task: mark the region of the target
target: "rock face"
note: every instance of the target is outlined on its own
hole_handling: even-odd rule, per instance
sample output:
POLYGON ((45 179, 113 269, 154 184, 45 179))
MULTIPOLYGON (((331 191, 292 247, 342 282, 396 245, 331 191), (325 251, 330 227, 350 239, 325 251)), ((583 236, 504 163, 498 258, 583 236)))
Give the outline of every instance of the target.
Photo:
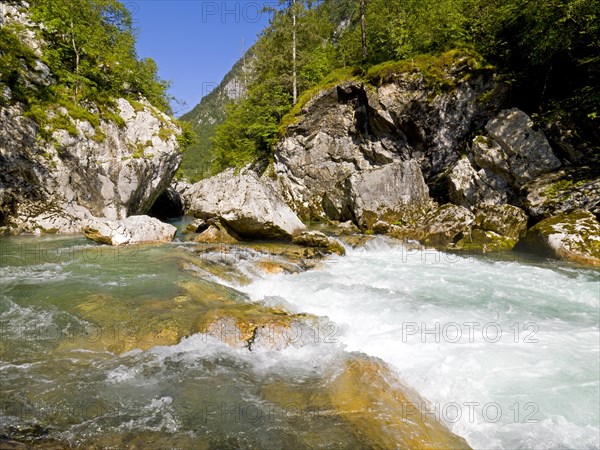
POLYGON ((486 130, 491 138, 495 140, 500 146, 502 153, 499 157, 503 159, 496 168, 508 167, 516 185, 522 185, 534 179, 541 174, 546 173, 561 166, 561 162, 555 156, 543 132, 534 130, 532 121, 525 113, 514 108, 501 112, 486 125, 486 130))
MULTIPOLYGON (((177 138, 181 131, 171 119, 141 98, 134 104, 124 99, 117 99, 112 113, 115 119, 108 120, 100 119, 93 126, 89 121, 72 118, 66 109, 59 107, 46 111, 49 123, 42 128, 25 116, 25 106, 13 99, 7 87, 0 109, 0 224, 0 228, 14 233, 39 231, 66 232, 79 232, 83 221, 93 216, 116 220, 148 211, 160 193, 168 186, 182 159, 177 138), (52 125, 58 117, 65 129, 52 125)), ((34 88, 53 83, 53 75, 43 63, 39 44, 27 33, 33 25, 20 15, 11 15, 11 20, 17 20, 24 28, 24 39, 39 55, 40 59, 25 76, 24 82, 34 88)), ((93 113, 95 106, 90 106, 88 112, 93 113)))
POLYGON ((405 220, 417 210, 427 208, 431 201, 428 190, 422 175, 419 164, 414 160, 391 163, 380 167, 360 172, 353 175, 348 179, 351 209, 358 224, 363 229, 370 229, 379 220, 390 222, 405 220))
MULTIPOLYGON (((375 89, 369 88, 360 83, 347 82, 322 92, 304 106, 298 122, 288 128, 287 135, 276 148, 274 169, 278 188, 284 198, 300 216, 341 221, 353 220, 356 197, 352 192, 351 176, 356 182, 364 178, 361 174, 395 163, 397 169, 408 161, 415 160, 419 165, 405 165, 414 180, 423 178, 415 172, 419 167, 426 181, 430 181, 459 159, 459 151, 467 146, 468 134, 483 126, 492 115, 493 106, 476 100, 497 87, 490 74, 481 74, 465 82, 459 68, 465 65, 463 61, 445 68, 445 76, 457 86, 450 92, 435 91, 421 76, 407 74, 401 75, 375 89)), ((382 175, 392 178, 401 172, 383 169, 382 175)), ((420 181, 418 190, 420 198, 424 192, 420 181)), ((502 94, 498 92, 496 100, 501 102, 502 94)), ((399 198, 390 198, 395 203, 399 198)))
POLYGON ((526 235, 518 247, 531 251, 562 259, 596 266, 600 266, 600 224, 593 214, 584 210, 579 210, 571 213, 554 216, 543 220, 527 231, 526 235))
MULTIPOLYGON (((425 245, 448 250, 484 252, 512 250, 523 237, 529 224, 556 215, 581 209, 600 217, 600 172, 593 166, 568 166, 584 159, 574 157, 577 149, 556 148, 567 166, 558 158, 545 135, 525 112, 515 108, 505 109, 504 94, 489 74, 471 71, 467 78, 456 63, 443 67, 443 77, 453 89, 435 89, 427 81, 427 74, 418 71, 390 76, 374 87, 355 82, 345 82, 323 91, 307 103, 276 148, 274 166, 262 175, 300 216, 335 222, 351 221, 364 232, 389 235, 405 240, 416 240, 425 245), (496 97, 493 102, 482 98, 496 97)), ((560 250, 552 254, 572 259, 567 250, 560 250)), ((587 239, 572 235, 569 242, 587 239)), ((576 228, 583 233, 587 233, 585 226, 576 228)), ((576 248, 565 244, 561 248, 576 248)))
POLYGON ((77 137, 63 130, 54 131, 53 136, 57 144, 39 142, 37 138, 39 130, 35 124, 23 117, 18 105, 0 109, 0 164, 4 168, 0 174, 0 225, 17 232, 53 229, 59 232, 78 232, 83 220, 90 216, 103 217, 113 220, 148 211, 157 197, 168 185, 179 165, 181 158, 176 136, 180 131, 170 120, 148 104, 144 105, 144 110, 136 112, 126 100, 120 99, 117 106, 125 124, 122 128, 112 122, 103 122, 101 129, 106 140, 97 143, 96 133, 88 122, 74 121, 77 137), (166 126, 173 134, 166 142, 157 135, 166 126))
POLYGON ((223 224, 230 228, 241 237, 253 239, 290 239, 295 232, 305 229, 304 225, 297 216, 282 200, 272 187, 260 180, 257 174, 248 168, 237 173, 233 168, 214 177, 198 182, 186 191, 185 195, 190 206, 188 213, 202 219, 219 218, 223 224))
POLYGON ((455 203, 471 208, 481 204, 492 205, 500 205, 518 199, 521 187, 539 177, 560 167, 561 163, 554 154, 544 134, 534 129, 530 118, 523 112, 517 109, 503 110, 495 117, 489 121, 485 128, 489 136, 477 136, 473 141, 468 157, 463 158, 452 167, 449 174, 450 199, 455 203))
POLYGON ((94 219, 90 221, 81 229, 86 237, 98 243, 117 246, 149 243, 170 242, 174 237, 177 230, 174 226, 162 222, 157 219, 146 216, 131 216, 127 218, 117 221, 94 219))

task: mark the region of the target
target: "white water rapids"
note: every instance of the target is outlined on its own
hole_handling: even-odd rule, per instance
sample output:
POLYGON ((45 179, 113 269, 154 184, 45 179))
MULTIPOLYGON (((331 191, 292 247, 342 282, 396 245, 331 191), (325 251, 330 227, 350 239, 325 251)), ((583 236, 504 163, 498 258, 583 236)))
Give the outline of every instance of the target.
POLYGON ((340 341, 351 351, 360 351, 392 363, 406 383, 431 402, 428 412, 443 421, 476 448, 599 448, 599 349, 600 274, 596 271, 576 269, 559 263, 528 263, 459 257, 434 251, 413 251, 381 239, 371 243, 365 249, 349 250, 345 257, 327 262, 322 269, 293 275, 279 275, 258 280, 243 289, 255 300, 277 297, 284 299, 296 310, 329 317, 332 325, 320 335, 324 342, 340 341))

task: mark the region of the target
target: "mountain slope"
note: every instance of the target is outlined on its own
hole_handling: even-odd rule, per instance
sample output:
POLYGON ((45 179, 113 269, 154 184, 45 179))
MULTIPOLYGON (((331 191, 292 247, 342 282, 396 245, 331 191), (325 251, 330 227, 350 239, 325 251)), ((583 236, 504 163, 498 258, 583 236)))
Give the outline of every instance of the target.
POLYGON ((200 103, 187 113, 180 117, 180 121, 190 123, 198 136, 197 141, 187 149, 180 170, 182 176, 192 182, 198 181, 211 173, 212 151, 211 140, 217 126, 224 122, 226 115, 226 106, 229 102, 238 100, 244 96, 247 79, 250 75, 253 50, 251 48, 232 68, 224 77, 219 86, 203 97, 200 103))

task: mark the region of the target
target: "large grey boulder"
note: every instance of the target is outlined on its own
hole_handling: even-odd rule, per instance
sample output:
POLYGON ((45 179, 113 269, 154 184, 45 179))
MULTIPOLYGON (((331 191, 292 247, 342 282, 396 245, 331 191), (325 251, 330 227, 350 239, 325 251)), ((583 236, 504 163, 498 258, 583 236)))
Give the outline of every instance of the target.
POLYGON ((418 162, 414 160, 391 163, 377 168, 356 173, 349 178, 350 207, 359 226, 363 229, 371 229, 373 225, 380 220, 390 223, 398 221, 406 222, 417 212, 428 208, 431 202, 427 185, 426 185, 418 162))
POLYGON ((557 258, 596 266, 600 266, 600 224, 594 215, 588 211, 579 210, 569 213, 561 214, 543 220, 528 230, 526 236, 519 244, 520 248, 557 258))
POLYGON ((534 129, 532 120, 523 112, 514 108, 502 111, 485 125, 488 136, 477 136, 473 141, 468 155, 452 166, 448 173, 450 199, 455 203, 472 209, 480 205, 500 205, 521 199, 521 188, 541 176, 558 169, 562 164, 554 154, 543 132, 534 129))
POLYGON ((501 112, 486 125, 486 131, 501 147, 505 161, 516 184, 521 185, 533 180, 540 175, 561 167, 561 162, 554 154, 543 132, 533 129, 533 122, 528 115, 518 109, 514 108, 501 112))
POLYGON ((82 231, 86 237, 98 243, 117 246, 138 244, 168 242, 172 241, 176 233, 177 229, 173 226, 148 216, 132 216, 118 221, 114 221, 103 219, 94 219, 88 220, 82 231))
POLYGON ((214 177, 197 182, 185 192, 186 202, 189 206, 188 213, 202 219, 218 218, 228 227, 242 237, 253 239, 285 239, 290 240, 295 232, 304 230, 305 226, 297 216, 270 185, 263 182, 255 172, 249 169, 244 169, 238 172, 234 169, 229 169, 214 177))

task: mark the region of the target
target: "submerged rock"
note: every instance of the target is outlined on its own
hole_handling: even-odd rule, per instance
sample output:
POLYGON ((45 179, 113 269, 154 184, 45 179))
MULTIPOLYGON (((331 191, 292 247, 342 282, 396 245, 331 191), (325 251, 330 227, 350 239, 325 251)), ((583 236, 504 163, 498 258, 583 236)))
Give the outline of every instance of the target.
POLYGON ((295 214, 269 185, 262 182, 256 173, 249 169, 244 169, 238 173, 232 168, 214 177, 198 182, 186 191, 185 195, 188 200, 190 214, 202 219, 217 218, 241 237, 251 239, 285 239, 290 240, 295 232, 305 229, 304 225, 295 214))
POLYGON ((127 218, 119 221, 113 221, 97 219, 91 220, 82 228, 82 231, 87 238, 102 244, 113 245, 126 245, 163 242, 171 242, 177 231, 176 227, 162 222, 157 219, 146 216, 131 216, 127 218))
POLYGON ((197 318, 193 331, 207 334, 233 347, 252 349, 261 348, 271 350, 278 350, 292 346, 298 347, 303 346, 308 331, 315 326, 317 318, 304 314, 291 314, 280 308, 267 307, 258 303, 229 304, 220 309, 213 309, 197 318))
POLYGON ((579 210, 574 212, 557 215, 543 220, 528 230, 526 236, 520 243, 519 248, 557 258, 596 266, 600 266, 600 224, 593 213, 583 210, 579 210))
POLYGON ((362 234, 354 234, 352 235, 343 235, 339 237, 340 241, 352 248, 357 248, 364 247, 368 243, 375 239, 375 236, 362 234))
POLYGON ((336 362, 334 369, 324 369, 312 384, 309 379, 295 385, 281 380, 271 381, 262 389, 262 396, 268 401, 288 410, 293 407, 293 412, 299 416, 296 420, 309 414, 316 415, 322 420, 338 423, 335 428, 347 429, 354 441, 353 448, 393 449, 397 448, 416 449, 466 449, 470 448, 464 439, 452 433, 441 421, 439 413, 432 413, 433 408, 415 392, 403 386, 396 374, 383 362, 360 354, 343 354, 336 362))

